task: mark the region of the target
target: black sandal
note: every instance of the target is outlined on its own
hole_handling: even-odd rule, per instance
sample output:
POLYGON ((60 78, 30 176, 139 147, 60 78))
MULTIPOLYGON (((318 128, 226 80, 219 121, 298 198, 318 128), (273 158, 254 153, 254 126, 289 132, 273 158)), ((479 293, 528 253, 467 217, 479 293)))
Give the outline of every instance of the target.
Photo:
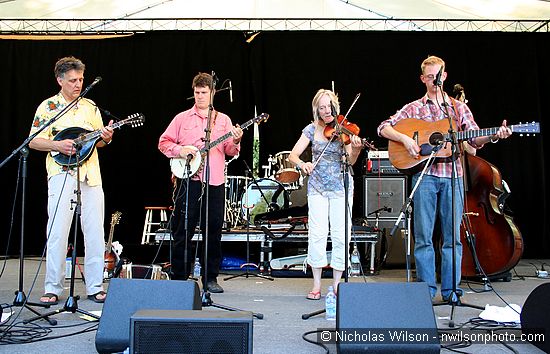
POLYGON ((105 291, 100 291, 94 294, 86 296, 89 297, 87 298, 97 303, 104 303, 105 299, 106 298, 100 299, 98 299, 97 296, 100 295, 107 295, 105 291))

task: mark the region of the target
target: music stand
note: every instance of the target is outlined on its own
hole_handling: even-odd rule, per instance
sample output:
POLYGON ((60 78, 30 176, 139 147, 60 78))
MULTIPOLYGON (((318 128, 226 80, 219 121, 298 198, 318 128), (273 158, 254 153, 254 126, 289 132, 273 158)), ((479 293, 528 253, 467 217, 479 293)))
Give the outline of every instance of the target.
MULTIPOLYGON (((252 266, 258 268, 258 265, 250 262, 250 209, 254 207, 254 205, 249 205, 248 197, 249 193, 245 191, 245 199, 246 219, 247 226, 246 239, 246 263, 240 266, 246 268, 244 273, 234 275, 224 278, 224 282, 225 281, 244 276, 244 277, 248 278, 250 276, 258 277, 267 280, 274 281, 274 278, 261 274, 249 272, 249 267, 252 266)), ((243 160, 247 169, 245 172, 245 181, 249 174, 254 181, 255 179, 247 163, 243 160)))

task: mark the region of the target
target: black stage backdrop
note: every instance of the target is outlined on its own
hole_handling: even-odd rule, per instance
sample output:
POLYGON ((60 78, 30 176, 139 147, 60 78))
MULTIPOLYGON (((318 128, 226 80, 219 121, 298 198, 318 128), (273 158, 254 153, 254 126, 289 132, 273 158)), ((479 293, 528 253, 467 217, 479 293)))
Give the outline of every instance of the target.
MULTIPOLYGON (((420 62, 431 53, 446 60, 448 75, 445 88, 450 94, 454 83, 462 84, 477 122, 483 128, 498 126, 504 118, 511 124, 540 120, 544 133, 545 122, 543 117, 548 116, 550 46, 548 33, 413 32, 262 32, 248 43, 243 33, 227 31, 196 32, 149 32, 121 38, 97 40, 0 41, 0 159, 5 159, 27 137, 36 107, 44 99, 59 91, 53 75, 53 65, 58 58, 69 55, 80 57, 87 64, 85 84, 89 84, 98 75, 104 79, 87 94, 100 106, 121 118, 137 112, 145 114, 145 126, 137 128, 124 127, 116 133, 113 143, 99 152, 106 200, 106 231, 112 214, 116 209, 124 213, 114 237, 124 245, 138 245, 141 241, 145 206, 167 206, 171 204, 171 187, 168 161, 157 149, 158 139, 175 114, 190 107, 191 81, 196 72, 216 72, 222 81, 232 79, 234 103, 230 102, 227 90, 216 95, 215 107, 231 116, 234 123, 242 123, 253 117, 255 110, 270 113, 270 119, 260 126, 260 163, 266 165, 268 155, 291 149, 304 127, 311 119, 311 99, 318 88, 330 88, 333 81, 341 102, 342 114, 347 111, 358 92, 361 97, 347 118, 361 127, 361 135, 374 141, 381 149, 388 143, 375 135, 378 124, 406 103, 423 95, 426 89, 419 80, 420 62)), ((545 167, 548 160, 542 134, 536 137, 514 136, 506 141, 488 145, 477 153, 499 168, 512 191, 508 204, 514 213, 514 220, 522 233, 525 246, 524 257, 548 257, 549 251, 545 167)), ((41 254, 45 242, 47 185, 44 164, 44 153, 31 151, 28 160, 27 196, 25 226, 25 255, 41 254)), ((0 247, 11 255, 19 253, 20 219, 21 215, 20 194, 15 207, 12 232, 9 238, 18 173, 18 155, 0 170, 0 247)), ((228 164, 229 175, 244 175, 243 159, 252 165, 252 129, 245 132, 240 158, 228 164)), ((357 181, 363 173, 360 160, 355 168, 357 181)), ((361 216, 361 208, 355 208, 356 216, 361 216)), ((355 206, 363 203, 356 197, 355 206)))

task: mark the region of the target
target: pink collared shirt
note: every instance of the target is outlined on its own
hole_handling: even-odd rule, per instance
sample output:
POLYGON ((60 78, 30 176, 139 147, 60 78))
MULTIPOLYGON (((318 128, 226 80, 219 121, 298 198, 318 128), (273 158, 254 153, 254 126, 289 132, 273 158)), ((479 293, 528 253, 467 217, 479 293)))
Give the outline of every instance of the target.
MULTIPOLYGON (((161 152, 169 158, 178 157, 183 146, 190 145, 202 149, 205 145, 202 139, 205 137, 205 129, 207 125, 207 117, 201 116, 194 105, 191 109, 180 113, 175 116, 165 131, 160 137, 158 147, 161 152)), ((225 155, 234 156, 238 154, 240 150, 240 144, 234 144, 232 136, 210 149, 210 177, 209 184, 215 186, 224 184, 225 155)), ((225 114, 215 111, 212 114, 213 123, 212 125, 211 142, 230 132, 233 126, 230 118, 225 114)), ((205 181, 205 169, 201 168, 197 174, 192 177, 192 179, 205 181)), ((202 160, 206 160, 205 155, 202 160)))

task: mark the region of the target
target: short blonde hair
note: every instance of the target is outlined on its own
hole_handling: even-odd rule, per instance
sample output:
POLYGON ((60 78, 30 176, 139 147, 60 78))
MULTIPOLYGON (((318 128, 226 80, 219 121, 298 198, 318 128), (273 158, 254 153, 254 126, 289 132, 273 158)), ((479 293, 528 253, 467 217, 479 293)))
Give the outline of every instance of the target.
POLYGON ((445 70, 445 62, 440 58, 436 56, 429 56, 422 62, 421 67, 421 73, 424 74, 425 67, 428 66, 437 65, 441 65, 443 69, 444 72, 445 70))
POLYGON ((319 89, 314 97, 312 101, 312 109, 313 117, 315 121, 320 118, 319 113, 319 102, 321 98, 325 95, 329 96, 331 102, 331 106, 333 107, 336 112, 332 112, 332 114, 339 115, 340 107, 338 97, 333 91, 325 89, 319 89))

